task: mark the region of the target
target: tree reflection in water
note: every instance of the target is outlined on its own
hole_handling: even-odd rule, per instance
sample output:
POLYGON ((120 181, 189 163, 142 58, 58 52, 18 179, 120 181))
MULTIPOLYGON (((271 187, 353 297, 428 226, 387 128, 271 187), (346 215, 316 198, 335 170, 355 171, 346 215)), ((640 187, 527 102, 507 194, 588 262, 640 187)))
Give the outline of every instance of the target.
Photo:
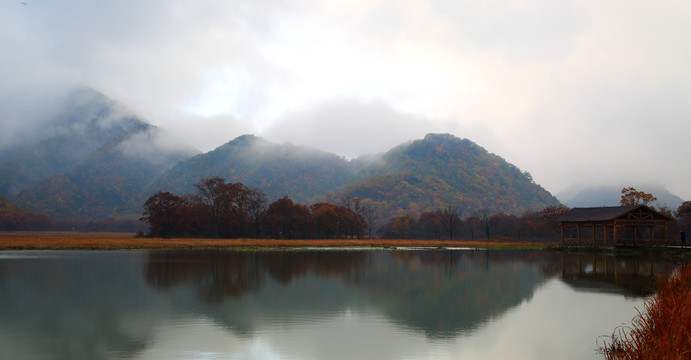
POLYGON ((616 258, 602 255, 568 255, 541 251, 247 251, 214 250, 210 251, 24 252, 2 252, 0 263, 0 358, 44 358, 91 359, 130 358, 147 348, 159 325, 180 319, 207 319, 231 331, 240 338, 248 338, 267 328, 278 328, 298 322, 309 323, 338 319, 348 312, 385 319, 410 333, 423 334, 430 339, 446 339, 472 331, 532 298, 538 288, 549 279, 559 278, 576 291, 616 293, 631 297, 645 296, 657 277, 673 271, 675 265, 666 262, 616 258))
MULTIPOLYGON (((452 337, 463 331, 469 331, 495 316, 531 297, 535 289, 548 278, 557 273, 558 268, 550 265, 550 258, 554 256, 546 252, 448 251, 314 251, 243 252, 221 251, 185 252, 151 252, 145 274, 147 282, 158 289, 165 290, 177 284, 195 287, 200 299, 210 304, 258 292, 270 282, 287 285, 309 276, 340 284, 349 292, 335 305, 331 290, 320 289, 317 282, 303 292, 309 292, 309 302, 304 303, 304 293, 287 291, 280 296, 262 300, 258 314, 264 314, 290 308, 296 311, 309 311, 308 306, 318 306, 323 303, 330 303, 333 310, 351 308, 355 302, 377 309, 396 323, 437 338, 452 337), (299 307, 303 301, 305 308, 299 307)), ((229 328, 238 329, 228 314, 217 314, 229 328)))

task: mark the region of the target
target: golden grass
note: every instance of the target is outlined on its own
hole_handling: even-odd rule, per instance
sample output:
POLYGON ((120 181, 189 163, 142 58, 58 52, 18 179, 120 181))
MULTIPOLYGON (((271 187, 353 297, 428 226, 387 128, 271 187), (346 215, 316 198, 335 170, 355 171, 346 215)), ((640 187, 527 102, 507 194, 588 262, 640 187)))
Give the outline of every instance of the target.
POLYGON ((0 250, 43 249, 101 249, 105 250, 118 249, 175 249, 198 248, 271 248, 294 247, 427 247, 431 248, 444 247, 497 248, 523 248, 537 249, 555 245, 557 243, 523 242, 493 240, 487 241, 468 241, 388 239, 328 239, 306 240, 254 239, 215 239, 181 238, 166 239, 160 238, 137 238, 132 234, 125 233, 57 232, 0 232, 0 250))
POLYGON ((605 337, 605 343, 600 349, 606 359, 616 360, 621 359, 658 359, 662 360, 691 359, 691 266, 686 266, 680 271, 657 285, 656 294, 645 302, 645 310, 633 319, 630 327, 617 329, 611 336, 605 337))

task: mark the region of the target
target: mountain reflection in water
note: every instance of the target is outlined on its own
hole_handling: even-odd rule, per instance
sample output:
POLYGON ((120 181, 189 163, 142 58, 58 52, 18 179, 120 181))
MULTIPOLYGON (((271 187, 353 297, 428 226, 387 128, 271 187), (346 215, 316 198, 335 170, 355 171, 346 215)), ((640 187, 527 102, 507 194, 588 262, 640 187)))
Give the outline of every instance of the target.
MULTIPOLYGON (((525 253, 520 259, 510 253, 482 251, 359 251, 260 252, 248 253, 220 251, 216 252, 151 252, 145 274, 147 282, 157 289, 166 290, 176 285, 190 285, 201 300, 211 305, 222 300, 259 292, 271 282, 288 285, 301 278, 329 278, 327 283, 316 281, 300 284, 300 291, 287 291, 281 296, 263 298, 260 303, 261 309, 253 309, 254 314, 285 314, 315 311, 322 313, 336 312, 364 303, 386 315, 394 322, 421 331, 431 337, 451 337, 461 332, 471 330, 487 319, 497 315, 531 297, 535 288, 545 281, 548 253, 525 253), (341 297, 334 297, 333 283, 343 286, 341 297)), ((248 311, 241 314, 215 314, 219 322, 232 329, 238 329, 237 318, 248 311)), ((244 331, 257 330, 240 327, 244 331)))
POLYGON ((565 255, 543 251, 459 251, 455 250, 409 251, 162 251, 72 252, 50 251, 1 252, 0 259, 0 358, 34 358, 85 359, 130 358, 146 350, 161 325, 171 320, 203 317, 241 338, 249 339, 266 328, 333 319, 353 311, 383 319, 411 333, 418 333, 433 341, 442 341, 475 331, 484 324, 531 300, 537 290, 550 279, 559 278, 576 291, 602 292, 637 297, 648 295, 656 276, 674 271, 672 264, 594 255, 565 255))

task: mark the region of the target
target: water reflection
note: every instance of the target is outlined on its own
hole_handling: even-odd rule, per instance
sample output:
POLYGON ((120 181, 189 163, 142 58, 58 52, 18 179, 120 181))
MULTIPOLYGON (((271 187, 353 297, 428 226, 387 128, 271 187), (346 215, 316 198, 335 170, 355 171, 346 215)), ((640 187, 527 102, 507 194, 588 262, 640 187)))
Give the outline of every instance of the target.
MULTIPOLYGON (((295 286, 305 287, 297 291, 284 291, 282 295, 265 299, 252 311, 256 314, 270 314, 278 311, 285 317, 292 313, 317 312, 333 312, 365 304, 388 316, 393 322, 423 332, 429 337, 440 338, 452 337, 475 328, 483 322, 530 298, 535 290, 549 275, 549 254, 544 252, 517 253, 480 251, 435 251, 263 252, 245 253, 217 251, 213 252, 151 252, 145 274, 148 283, 157 289, 166 290, 176 285, 193 287, 200 300, 210 304, 260 291, 270 283, 290 285, 298 279, 312 280, 295 286), (330 279, 318 282, 314 279, 330 279)), ((257 330, 238 325, 246 322, 231 308, 232 314, 214 314, 227 328, 250 332, 257 330)))
MULTIPOLYGON (((672 264, 590 255, 564 255, 541 251, 441 251, 300 251, 239 252, 233 251, 3 252, 0 258, 0 358, 102 359, 147 357, 172 358, 171 348, 225 349, 226 354, 249 350, 270 333, 283 359, 292 351, 297 359, 321 345, 318 358, 323 358, 325 347, 347 347, 348 351, 380 348, 379 358, 397 358, 399 353, 384 353, 394 347, 409 354, 431 350, 410 347, 455 343, 460 338, 469 339, 493 326, 496 319, 521 318, 536 320, 539 316, 522 311, 542 288, 557 289, 559 307, 576 308, 580 304, 562 304, 574 297, 555 284, 561 282, 577 292, 617 295, 608 301, 645 295, 658 274, 671 272, 672 264), (168 340, 168 350, 159 348, 163 338, 168 340), (290 334, 295 327, 303 329, 299 336, 290 334)), ((611 331, 610 326, 592 337, 611 331)), ((358 357, 378 358, 375 353, 358 357)), ((551 299, 542 297, 540 301, 549 304, 551 299)), ((515 324, 519 329, 531 325, 515 324)))
POLYGON ((618 258, 611 256, 599 254, 569 254, 561 256, 561 267, 560 277, 568 284, 578 290, 587 291, 592 291, 600 293, 610 292, 628 296, 644 297, 651 294, 658 279, 672 273, 677 266, 667 261, 650 259, 626 258, 618 258))
POLYGON ((19 252, 17 257, 5 256, 0 261, 0 359, 96 359, 105 358, 104 350, 116 349, 126 357, 141 351, 146 345, 150 304, 145 285, 141 280, 141 269, 130 265, 144 259, 143 254, 130 253, 123 257, 113 257, 111 253, 87 252, 19 252))

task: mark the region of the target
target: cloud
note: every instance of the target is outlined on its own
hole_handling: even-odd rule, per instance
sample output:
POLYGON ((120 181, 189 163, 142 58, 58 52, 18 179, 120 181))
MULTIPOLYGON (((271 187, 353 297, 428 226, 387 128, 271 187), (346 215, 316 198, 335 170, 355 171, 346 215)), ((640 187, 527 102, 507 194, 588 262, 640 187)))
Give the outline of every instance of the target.
POLYGON ((435 122, 423 116, 403 113, 382 102, 363 102, 349 97, 325 102, 303 110, 289 113, 280 118, 276 125, 262 135, 272 141, 308 145, 350 158, 362 155, 382 153, 404 142, 421 138, 428 133, 439 132, 451 133, 460 137, 478 139, 491 151, 504 148, 490 129, 481 125, 465 127, 455 122, 435 122))
POLYGON ((378 153, 406 141, 420 137, 434 125, 423 117, 399 113, 387 105, 380 102, 364 103, 355 99, 339 99, 326 102, 302 111, 297 111, 287 114, 278 121, 276 125, 262 135, 270 140, 280 142, 291 142, 297 144, 308 144, 315 147, 351 158, 361 155, 378 153))
POLYGON ((173 159, 180 158, 187 158, 195 155, 197 151, 189 147, 186 142, 182 141, 177 137, 166 131, 156 127, 152 127, 136 132, 117 145, 117 149, 124 155, 131 158, 138 158, 158 167, 163 166, 174 166, 173 159))
POLYGON ((0 3, 0 47, 7 49, 0 58, 0 146, 26 137, 50 112, 61 89, 76 85, 90 86, 119 101, 151 123, 171 130, 200 149, 209 150, 243 133, 258 133, 271 139, 315 146, 349 157, 384 150, 391 144, 421 137, 430 132, 446 132, 472 140, 532 173, 536 181, 554 193, 574 183, 616 179, 665 183, 680 196, 691 199, 691 191, 683 180, 691 177, 691 167, 684 166, 678 155, 688 153, 686 136, 690 132, 691 56, 691 3, 675 1, 643 1, 517 0, 463 1, 435 0, 404 2, 389 0, 351 0, 343 3, 303 0, 232 2, 213 0, 174 2, 161 0, 96 2, 77 0, 55 2, 36 0, 26 5, 9 1, 0 3))

